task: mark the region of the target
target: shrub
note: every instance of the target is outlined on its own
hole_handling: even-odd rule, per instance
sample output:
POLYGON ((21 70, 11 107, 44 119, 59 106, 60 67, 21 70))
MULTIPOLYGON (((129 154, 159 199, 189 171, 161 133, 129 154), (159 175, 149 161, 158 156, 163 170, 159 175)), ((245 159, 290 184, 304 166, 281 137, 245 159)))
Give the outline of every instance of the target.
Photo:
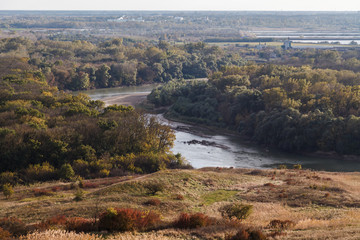
POLYGON ((99 230, 116 231, 125 231, 142 230, 146 230, 154 227, 160 223, 160 216, 152 211, 141 211, 134 209, 127 208, 119 209, 110 208, 101 214, 99 218, 99 230))
POLYGON ((3 185, 2 188, 3 193, 7 200, 8 199, 9 199, 12 194, 13 196, 14 191, 11 185, 12 184, 7 183, 3 185))
POLYGON ((19 180, 16 173, 10 172, 4 172, 0 174, 0 184, 3 185, 9 183, 7 184, 16 185, 19 181, 19 180))
POLYGON ((84 182, 81 184, 81 188, 87 189, 88 188, 98 188, 99 186, 99 184, 91 182, 84 182))
POLYGON ((278 169, 287 169, 287 166, 285 165, 280 165, 279 164, 278 169))
POLYGON ((89 163, 87 161, 80 159, 73 161, 73 169, 76 173, 77 174, 83 176, 88 176, 90 173, 89 167, 89 163))
POLYGON ((29 181, 46 181, 53 180, 58 178, 57 172, 56 172, 54 167, 49 164, 48 162, 45 162, 40 165, 41 164, 29 165, 29 166, 25 171, 25 178, 29 181))
POLYGON ((47 220, 35 225, 35 228, 43 231, 46 230, 53 228, 55 226, 60 226, 65 225, 65 224, 67 221, 67 217, 63 215, 59 215, 54 217, 53 217, 47 220))
POLYGON ((147 205, 158 206, 162 203, 161 202, 159 199, 153 198, 155 199, 151 199, 145 202, 144 204, 147 205))
POLYGON ((158 192, 160 192, 164 190, 164 185, 162 183, 158 182, 150 182, 152 183, 148 183, 143 186, 146 188, 149 195, 154 195, 158 192))
POLYGON ((77 201, 82 201, 84 198, 85 194, 83 190, 81 188, 77 187, 76 192, 74 194, 74 200, 77 201))
POLYGON ((201 213, 190 214, 186 213, 182 213, 177 220, 174 221, 173 226, 177 228, 183 229, 190 228, 196 228, 201 227, 208 226, 214 223, 214 221, 209 217, 201 213))
POLYGON ((229 204, 220 209, 220 211, 223 217, 226 217, 230 219, 234 219, 242 220, 246 219, 252 212, 253 207, 252 205, 234 204, 229 204))
POLYGON ((60 169, 59 172, 60 179, 61 178, 65 180, 71 180, 75 175, 75 173, 73 169, 70 164, 63 164, 60 169))
POLYGON ((3 240, 9 240, 13 238, 11 238, 11 234, 10 232, 5 230, 0 227, 0 239, 3 240))
POLYGON ((36 197, 43 196, 49 196, 53 195, 53 192, 47 189, 33 189, 32 191, 36 197))
POLYGON ((100 177, 108 177, 110 173, 110 170, 105 169, 101 169, 103 170, 100 170, 99 175, 100 173, 100 177))
POLYGON ((279 230, 285 230, 290 228, 296 225, 295 224, 293 221, 287 220, 273 220, 269 223, 268 227, 271 228, 273 228, 279 230))
POLYGON ((267 183, 265 184, 264 185, 264 186, 269 187, 275 187, 275 185, 271 183, 267 183))
POLYGON ((1 218, 0 221, 0 228, 11 233, 13 235, 17 236, 22 235, 27 233, 27 229, 26 224, 25 224, 19 219, 12 217, 8 218, 1 218))
POLYGON ((258 230, 253 230, 248 232, 250 233, 249 239, 252 240, 266 240, 267 238, 266 236, 262 231, 258 230))
POLYGON ((83 232, 88 232, 97 231, 97 227, 94 221, 92 220, 79 217, 75 217, 68 219, 65 224, 66 228, 68 231, 83 232))
POLYGON ((241 230, 237 232, 234 236, 228 236, 224 239, 227 240, 266 240, 267 238, 262 231, 258 230, 253 230, 249 229, 245 230, 246 229, 241 229, 241 230))
POLYGON ((294 166, 293 164, 293 169, 301 170, 302 169, 302 165, 300 164, 295 164, 294 166))
POLYGON ((250 236, 250 235, 247 230, 243 229, 239 231, 233 236, 228 236, 224 239, 227 240, 248 240, 250 236))
POLYGON ((184 200, 184 196, 180 194, 176 194, 174 197, 175 200, 184 200))

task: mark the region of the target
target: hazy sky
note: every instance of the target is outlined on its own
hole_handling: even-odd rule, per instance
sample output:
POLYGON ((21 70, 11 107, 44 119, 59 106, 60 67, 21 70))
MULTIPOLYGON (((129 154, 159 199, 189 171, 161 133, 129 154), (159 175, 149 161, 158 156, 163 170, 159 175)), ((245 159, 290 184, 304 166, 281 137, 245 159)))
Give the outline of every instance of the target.
POLYGON ((360 11, 360 0, 175 0, 177 1, 169 0, 0 0, 0 9, 3 10, 285 10, 311 10, 334 11, 360 11))

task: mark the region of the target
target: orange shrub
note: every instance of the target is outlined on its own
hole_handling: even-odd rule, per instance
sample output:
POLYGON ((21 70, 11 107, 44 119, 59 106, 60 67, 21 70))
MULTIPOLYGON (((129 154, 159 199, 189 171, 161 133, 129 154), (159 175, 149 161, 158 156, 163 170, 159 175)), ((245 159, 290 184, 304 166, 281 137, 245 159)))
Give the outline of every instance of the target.
POLYGON ((180 194, 176 194, 174 197, 175 200, 184 200, 184 196, 180 194))
POLYGON ((99 220, 99 230, 118 231, 146 230, 157 226, 160 222, 160 216, 152 211, 141 211, 134 209, 127 208, 119 209, 110 208, 101 214, 99 220))
POLYGON ((1 228, 0 229, 0 239, 3 240, 8 240, 12 239, 11 236, 10 232, 5 230, 1 228))
POLYGON ((47 220, 35 225, 35 228, 41 230, 47 230, 53 228, 55 226, 60 226, 65 225, 65 224, 67 221, 67 217, 63 215, 59 215, 54 217, 53 217, 47 220))
POLYGON ((24 223, 19 219, 12 217, 8 218, 1 218, 0 221, 0 228, 11 233, 13 235, 17 235, 15 236, 26 234, 27 232, 27 228, 25 223, 24 223))
POLYGON ((209 217, 201 213, 190 214, 186 213, 182 213, 179 217, 173 224, 174 227, 183 229, 190 228, 196 228, 201 227, 208 226, 214 223, 214 221, 209 217))
POLYGON ((258 230, 253 230, 249 229, 245 230, 246 229, 241 229, 241 230, 237 232, 238 233, 233 236, 228 236, 224 239, 227 240, 266 240, 267 238, 262 231, 258 230))
POLYGON ((65 224, 66 228, 68 231, 83 232, 88 232, 97 231, 97 227, 94 221, 90 219, 87 219, 79 217, 75 217, 68 219, 66 223, 65 224))

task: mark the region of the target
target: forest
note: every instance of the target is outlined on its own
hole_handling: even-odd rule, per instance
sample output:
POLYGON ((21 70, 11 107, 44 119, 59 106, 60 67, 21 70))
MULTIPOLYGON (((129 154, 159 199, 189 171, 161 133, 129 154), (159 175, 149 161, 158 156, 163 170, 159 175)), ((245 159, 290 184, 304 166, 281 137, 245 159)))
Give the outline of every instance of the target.
POLYGON ((41 40, 34 41, 21 37, 0 39, 1 67, 5 69, 11 66, 13 57, 26 58, 31 66, 41 70, 49 84, 57 87, 61 90, 82 90, 87 89, 137 85, 156 82, 161 83, 176 79, 205 78, 210 72, 217 71, 222 65, 241 65, 245 62, 238 54, 227 51, 215 46, 210 46, 201 42, 175 46, 163 41, 154 43, 147 41, 137 41, 119 38, 111 39, 103 39, 98 45, 87 41, 63 41, 41 40))
POLYGON ((134 110, 131 106, 112 105, 104 108, 104 102, 91 100, 88 96, 82 94, 74 95, 59 91, 57 87, 49 86, 44 73, 27 63, 27 59, 11 59, 12 68, 7 69, 7 74, 0 79, 0 166, 0 180, 2 184, 9 182, 13 184, 62 179, 69 180, 76 176, 87 178, 125 175, 129 173, 147 173, 157 171, 161 169, 182 167, 184 163, 180 155, 173 155, 169 150, 175 138, 174 133, 169 127, 161 124, 154 118, 134 110))
POLYGON ((231 129, 259 144, 276 148, 290 152, 312 152, 316 151, 333 152, 340 154, 360 154, 359 148, 360 140, 360 119, 359 115, 360 99, 360 73, 347 70, 322 69, 309 66, 296 67, 292 66, 267 64, 261 65, 249 64, 244 66, 225 66, 221 70, 210 75, 208 81, 172 81, 156 89, 148 96, 148 100, 157 106, 171 106, 167 113, 169 117, 186 120, 191 122, 231 129))

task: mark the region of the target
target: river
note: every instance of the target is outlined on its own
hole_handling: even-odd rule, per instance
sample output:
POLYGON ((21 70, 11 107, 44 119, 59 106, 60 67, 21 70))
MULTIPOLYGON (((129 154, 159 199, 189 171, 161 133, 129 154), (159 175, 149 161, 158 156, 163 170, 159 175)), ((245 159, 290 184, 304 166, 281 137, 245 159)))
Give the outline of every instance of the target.
MULTIPOLYGON (((304 168, 308 168, 316 170, 337 171, 343 171, 347 172, 354 171, 360 171, 360 162, 346 161, 333 158, 313 157, 286 153, 270 149, 266 149, 250 143, 245 142, 239 137, 223 134, 181 123, 168 121, 161 116, 163 115, 157 115, 158 119, 166 124, 170 124, 175 131, 176 138, 172 152, 179 153, 187 159, 193 167, 197 168, 208 167, 225 167, 248 168, 272 168, 282 164, 288 165, 301 164, 304 168), (186 131, 190 128, 194 128, 197 131, 186 131), (212 144, 198 144, 202 141, 212 144), (189 140, 195 142, 195 144, 188 144, 189 140)), ((116 88, 91 90, 82 92, 87 94, 94 100, 113 101, 115 98, 125 96, 146 96, 156 85, 144 85, 146 86, 116 88)))

